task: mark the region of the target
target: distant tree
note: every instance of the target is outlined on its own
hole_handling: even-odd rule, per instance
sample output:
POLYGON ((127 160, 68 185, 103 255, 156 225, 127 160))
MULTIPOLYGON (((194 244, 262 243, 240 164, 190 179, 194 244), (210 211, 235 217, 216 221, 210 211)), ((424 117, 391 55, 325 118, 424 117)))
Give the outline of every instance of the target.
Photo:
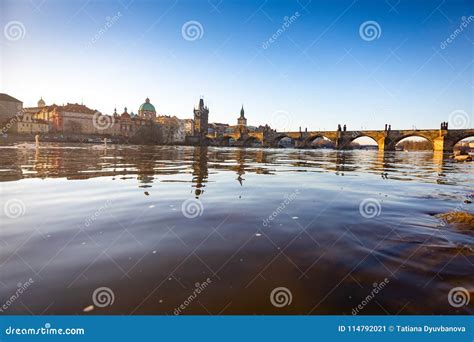
POLYGON ((354 142, 353 140, 349 146, 350 149, 361 149, 362 147, 358 142, 354 142))
POLYGON ((150 122, 142 126, 135 132, 134 136, 131 137, 130 142, 134 144, 163 144, 163 136, 161 127, 154 122, 150 122))
POLYGON ((427 140, 406 140, 399 143, 398 146, 405 150, 412 151, 428 150, 432 150, 433 148, 431 143, 427 140))
POLYGON ((335 144, 331 141, 323 138, 317 138, 310 144, 311 148, 335 148, 335 144))

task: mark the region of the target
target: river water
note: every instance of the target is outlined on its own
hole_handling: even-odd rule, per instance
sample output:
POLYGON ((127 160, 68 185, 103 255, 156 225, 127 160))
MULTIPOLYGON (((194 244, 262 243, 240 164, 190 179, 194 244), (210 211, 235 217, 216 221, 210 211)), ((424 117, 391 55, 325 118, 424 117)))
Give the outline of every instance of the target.
POLYGON ((431 152, 401 152, 265 149, 122 146, 109 146, 106 151, 101 145, 79 144, 43 144, 39 150, 30 144, 0 147, 0 176, 2 195, 0 246, 0 296, 1 314, 359 314, 472 314, 474 298, 460 307, 453 297, 453 289, 462 288, 472 297, 474 288, 474 228, 469 221, 459 224, 439 219, 436 214, 463 212, 474 213, 474 163, 455 163, 448 156, 431 152))

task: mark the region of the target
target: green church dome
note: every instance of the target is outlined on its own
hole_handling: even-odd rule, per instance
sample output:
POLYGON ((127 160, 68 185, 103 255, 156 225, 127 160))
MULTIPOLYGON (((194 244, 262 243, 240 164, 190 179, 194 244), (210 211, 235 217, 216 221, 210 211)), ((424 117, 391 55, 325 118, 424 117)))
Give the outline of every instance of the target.
POLYGON ((156 112, 155 108, 150 102, 149 98, 146 98, 145 104, 144 102, 139 108, 139 112, 144 111, 156 112))

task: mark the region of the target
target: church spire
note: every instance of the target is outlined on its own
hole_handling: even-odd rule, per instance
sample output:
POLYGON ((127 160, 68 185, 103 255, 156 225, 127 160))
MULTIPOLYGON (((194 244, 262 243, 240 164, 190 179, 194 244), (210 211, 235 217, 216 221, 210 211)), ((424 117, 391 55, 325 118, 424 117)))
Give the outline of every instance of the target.
POLYGON ((242 104, 241 110, 240 112, 240 116, 237 120, 239 126, 246 126, 247 124, 247 119, 245 117, 245 112, 242 104))

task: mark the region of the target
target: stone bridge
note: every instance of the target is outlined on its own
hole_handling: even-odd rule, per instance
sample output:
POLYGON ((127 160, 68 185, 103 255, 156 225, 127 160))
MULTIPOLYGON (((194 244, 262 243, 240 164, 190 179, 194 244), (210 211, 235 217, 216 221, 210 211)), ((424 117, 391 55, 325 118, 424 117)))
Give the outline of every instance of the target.
POLYGON ((409 137, 419 137, 424 138, 431 142, 434 150, 439 151, 452 152, 455 144, 468 137, 474 137, 474 129, 417 129, 415 130, 374 130, 352 131, 326 131, 268 132, 247 132, 243 133, 237 132, 220 136, 211 135, 207 135, 208 143, 220 146, 229 146, 229 140, 233 138, 234 146, 250 146, 253 142, 257 142, 261 143, 263 147, 278 147, 281 139, 286 138, 293 140, 296 148, 304 148, 309 147, 314 140, 318 138, 326 138, 333 142, 337 149, 342 149, 349 148, 350 144, 356 139, 362 137, 367 137, 373 139, 377 144, 379 150, 386 151, 393 151, 398 142, 409 137))
POLYGON ((252 143, 256 142, 260 143, 264 146, 270 146, 265 143, 266 140, 264 132, 248 132, 244 133, 236 132, 234 133, 227 133, 223 135, 212 134, 212 135, 209 134, 205 137, 209 144, 219 146, 229 146, 231 145, 230 141, 233 140, 233 146, 238 146, 247 147, 251 145, 252 143))

